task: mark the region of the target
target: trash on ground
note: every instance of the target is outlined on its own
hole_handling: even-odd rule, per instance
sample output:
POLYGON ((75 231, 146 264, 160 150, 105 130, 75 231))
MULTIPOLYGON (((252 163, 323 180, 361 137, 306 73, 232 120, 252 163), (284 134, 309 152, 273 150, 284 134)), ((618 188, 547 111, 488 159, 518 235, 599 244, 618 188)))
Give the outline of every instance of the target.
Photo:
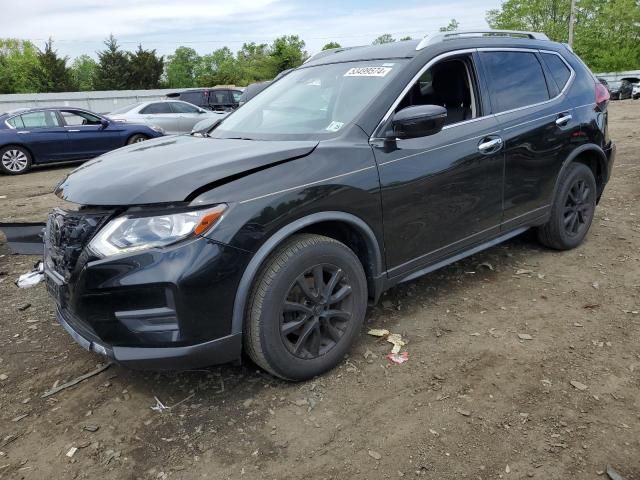
POLYGON ((75 379, 51 389, 42 394, 40 398, 45 398, 53 395, 63 390, 76 385, 87 379, 99 374, 108 368, 113 364, 107 363, 86 374, 80 376, 75 379))
POLYGON ((34 286, 41 282, 44 278, 44 265, 42 261, 38 262, 33 270, 20 276, 16 282, 16 285, 21 288, 29 288, 34 286))
POLYGON ((154 398, 156 401, 156 405, 151 407, 150 408, 155 411, 160 412, 164 411, 165 410, 170 408, 166 406, 156 397, 158 396, 154 396, 154 398))
POLYGON ((390 333, 388 330, 384 329, 370 329, 367 334, 378 337, 383 337, 389 335, 390 333))
POLYGON ((401 334, 397 334, 393 333, 395 334, 389 334, 387 338, 388 342, 393 344, 393 347, 391 353, 394 354, 398 354, 403 346, 407 345, 406 344, 402 339, 401 334))
POLYGON ((533 338, 532 336, 528 334, 524 334, 520 333, 518 336, 520 340, 533 340, 533 338))
POLYGON ((368 451, 369 456, 370 456, 376 460, 380 460, 382 457, 383 456, 379 453, 375 451, 371 450, 368 451))
POLYGON ((624 480, 624 478, 616 471, 609 465, 607 465, 607 467, 606 472, 610 480, 624 480))
POLYGON ((573 380, 571 380, 570 383, 573 387, 579 390, 583 391, 587 389, 588 387, 588 386, 580 382, 573 380))
POLYGON ((459 408, 455 411, 461 415, 468 417, 471 416, 471 412, 468 410, 463 409, 459 408))
POLYGON ((491 271, 495 271, 495 269, 492 264, 487 262, 484 262, 477 265, 477 269, 480 270, 484 268, 489 270, 491 271))
POLYGON ((74 456, 78 449, 77 447, 72 447, 66 454, 66 456, 70 458, 74 456))
POLYGON ((518 269, 515 273, 517 275, 533 274, 533 270, 527 269, 518 269))
POLYGON ((408 352, 404 351, 406 352, 396 353, 390 353, 385 357, 393 363, 397 364, 401 364, 407 361, 408 361, 408 352))

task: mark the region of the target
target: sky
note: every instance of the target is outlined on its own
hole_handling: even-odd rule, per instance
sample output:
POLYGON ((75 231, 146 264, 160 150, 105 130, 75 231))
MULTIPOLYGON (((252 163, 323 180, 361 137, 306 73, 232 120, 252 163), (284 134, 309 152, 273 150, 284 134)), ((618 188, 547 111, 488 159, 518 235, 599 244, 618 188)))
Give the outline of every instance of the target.
POLYGON ((463 29, 486 28, 485 12, 502 4, 500 0, 405 0, 401 1, 363 0, 322 0, 312 1, 290 0, 91 0, 1 0, 0 36, 32 40, 41 48, 48 37, 54 38, 54 46, 60 54, 75 57, 82 54, 96 56, 95 51, 102 49, 104 38, 113 33, 124 49, 133 50, 140 44, 145 48, 156 49, 159 54, 168 55, 181 45, 191 47, 201 54, 226 46, 235 51, 245 42, 269 43, 278 36, 298 34, 306 43, 306 49, 310 54, 317 53, 328 41, 336 41, 345 46, 368 44, 381 34, 390 33, 396 38, 408 35, 418 39, 446 24, 455 17, 463 29))

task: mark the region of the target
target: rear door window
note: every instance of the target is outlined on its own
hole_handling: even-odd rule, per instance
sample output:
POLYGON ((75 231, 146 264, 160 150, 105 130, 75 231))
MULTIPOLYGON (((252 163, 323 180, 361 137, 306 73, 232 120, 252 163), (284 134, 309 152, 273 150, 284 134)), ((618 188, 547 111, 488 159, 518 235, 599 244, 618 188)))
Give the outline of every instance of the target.
POLYGON ((55 112, 51 111, 39 111, 37 112, 32 112, 23 114, 10 120, 10 124, 17 128, 42 128, 59 127, 60 125, 55 112))
POLYGON ((498 113, 532 105, 545 101, 550 98, 543 70, 536 54, 527 52, 500 51, 480 52, 486 74, 492 102, 494 113, 498 113))
POLYGON ((173 113, 169 102, 160 102, 156 103, 153 103, 142 109, 140 113, 143 114, 168 114, 173 113))
POLYGON ((571 77, 571 71, 564 61, 556 54, 546 53, 540 53, 560 91, 562 91, 571 77))
POLYGON ((170 106, 173 112, 175 113, 192 114, 199 113, 201 110, 197 107, 191 104, 178 102, 170 102, 170 106))
POLYGON ((228 91, 224 90, 220 90, 214 91, 209 92, 209 105, 224 105, 232 103, 230 100, 228 91))
POLYGON ((180 95, 180 100, 196 105, 201 105, 202 96, 202 92, 197 91, 199 92, 185 92, 180 95))

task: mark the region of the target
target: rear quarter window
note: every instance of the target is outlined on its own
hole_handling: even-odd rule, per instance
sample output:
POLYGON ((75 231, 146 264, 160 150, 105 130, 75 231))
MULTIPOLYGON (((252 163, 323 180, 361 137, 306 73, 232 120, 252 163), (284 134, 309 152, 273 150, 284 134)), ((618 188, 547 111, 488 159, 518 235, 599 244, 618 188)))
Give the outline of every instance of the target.
POLYGON ((556 54, 546 53, 542 53, 541 55, 560 91, 562 91, 568 82, 571 76, 571 71, 564 61, 556 54))
POLYGON ((480 53, 487 79, 493 105, 494 113, 498 113, 543 102, 550 98, 542 67, 536 55, 528 52, 498 51, 480 53))

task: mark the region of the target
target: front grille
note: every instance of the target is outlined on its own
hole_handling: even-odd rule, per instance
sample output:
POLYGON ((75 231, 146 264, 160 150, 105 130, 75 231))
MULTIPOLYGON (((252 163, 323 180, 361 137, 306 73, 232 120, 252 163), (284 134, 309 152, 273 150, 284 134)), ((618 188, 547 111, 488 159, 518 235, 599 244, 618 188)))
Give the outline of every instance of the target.
POLYGON ((56 208, 49 215, 45 232, 45 259, 48 267, 59 274, 68 282, 75 268, 81 253, 86 245, 110 216, 112 212, 91 210, 68 211, 56 208))

